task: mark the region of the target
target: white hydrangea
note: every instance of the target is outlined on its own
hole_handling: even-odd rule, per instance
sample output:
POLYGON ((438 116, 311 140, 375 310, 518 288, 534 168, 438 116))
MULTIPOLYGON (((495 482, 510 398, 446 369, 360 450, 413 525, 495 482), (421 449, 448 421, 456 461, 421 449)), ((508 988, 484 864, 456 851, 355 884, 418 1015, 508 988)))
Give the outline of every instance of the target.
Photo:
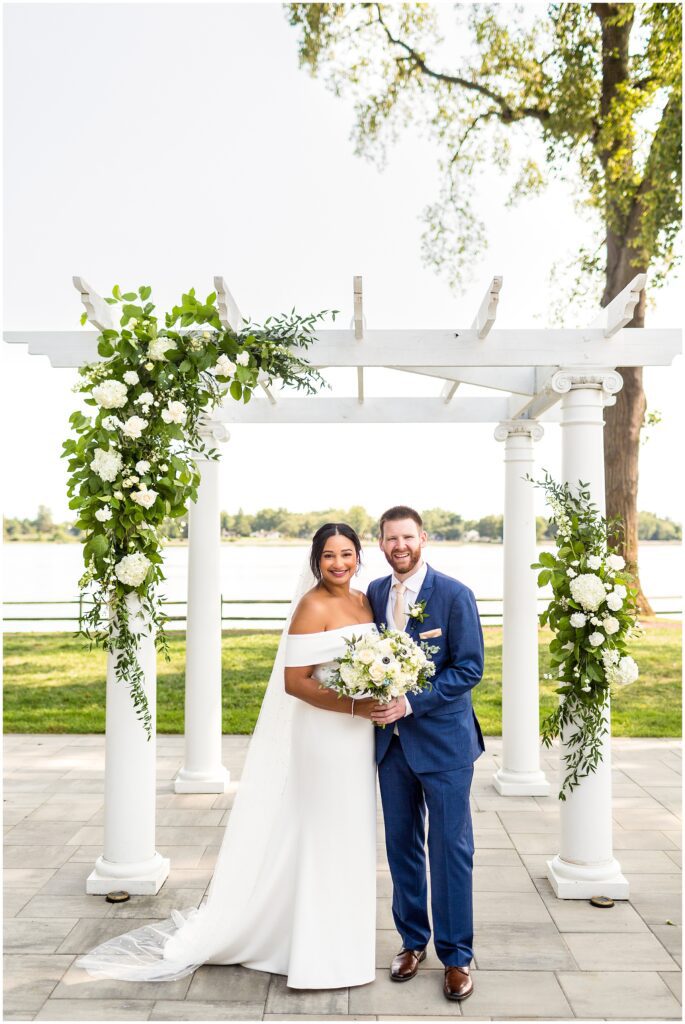
POLYGON ((115 572, 119 580, 124 584, 136 587, 140 585, 145 579, 151 563, 147 557, 141 553, 134 553, 122 557, 115 567, 115 572))
POLYGON ((592 611, 596 610, 605 598, 605 592, 603 584, 599 577, 593 574, 584 573, 571 580, 570 585, 571 593, 574 599, 587 611, 592 611))
POLYGON ((619 631, 620 625, 619 620, 612 616, 606 616, 602 621, 602 625, 607 635, 612 635, 619 631))
POLYGON ((135 465, 136 470, 139 474, 143 475, 149 471, 150 467, 150 462, 146 460, 139 460, 135 465))
POLYGON ((94 456, 90 464, 90 469, 100 477, 103 481, 110 482, 116 478, 121 469, 123 462, 121 455, 117 452, 110 450, 99 448, 95 450, 94 456))
POLYGON ((612 649, 605 649, 601 654, 601 659, 606 670, 611 666, 617 664, 620 658, 619 652, 615 649, 611 648, 612 649))
POLYGON ((236 357, 236 361, 239 365, 243 366, 247 366, 249 364, 250 358, 248 351, 241 351, 236 357))
POLYGON ((573 578, 577 576, 576 572, 573 568, 569 567, 566 571, 566 575, 571 578, 573 578))
POLYGON ((107 379, 92 389, 92 394, 98 404, 104 408, 121 408, 127 404, 127 389, 124 383, 113 379, 107 379))
POLYGON ((176 345, 175 341, 167 337, 158 337, 150 342, 148 349, 148 359, 155 361, 162 361, 167 359, 166 353, 168 350, 175 349, 176 345))
POLYGON ((618 663, 608 667, 606 672, 608 681, 611 685, 620 686, 628 685, 636 681, 639 676, 639 670, 637 664, 631 656, 623 656, 618 663))
POLYGON ((596 570, 600 568, 602 563, 600 556, 596 555, 590 555, 587 560, 588 567, 593 570, 596 570))
POLYGON ((154 503, 159 493, 152 489, 142 488, 131 492, 131 499, 148 510, 154 503))
POLYGON ((112 518, 112 513, 110 507, 104 507, 95 511, 95 517, 98 521, 102 522, 106 522, 112 518))
POLYGON ((139 383, 139 376, 137 372, 133 370, 129 370, 124 373, 123 378, 126 383, 130 385, 135 385, 139 383))
POLYGON ((168 404, 166 409, 162 410, 162 419, 167 423, 175 423, 184 424, 186 419, 187 413, 185 405, 179 401, 173 401, 168 404))
POLYGON ((140 404, 144 412, 148 412, 148 407, 154 403, 154 396, 149 392, 143 392, 134 400, 135 404, 140 404))
POLYGON ((134 416, 128 418, 123 425, 122 432, 128 437, 132 439, 136 439, 140 437, 143 431, 148 424, 147 420, 134 415, 134 416))
POLYGON ((228 356, 223 352, 218 358, 213 371, 215 375, 229 377, 234 375, 236 371, 236 364, 230 360, 228 356))
POLYGON ((595 630, 588 638, 590 643, 594 647, 598 647, 605 641, 605 635, 595 630))
POLYGON ((574 612, 570 618, 570 625, 575 628, 581 628, 586 625, 587 617, 582 613, 578 612, 574 612))
POLYGON ((607 595, 606 602, 609 609, 613 611, 617 611, 621 609, 623 605, 623 601, 619 594, 613 591, 607 595))
POLYGON ((607 564, 612 570, 619 571, 625 567, 625 559, 620 555, 612 554, 607 557, 607 564))
POLYGON ((613 589, 615 594, 617 594, 621 599, 625 599, 627 595, 627 590, 625 586, 621 584, 616 584, 613 589))

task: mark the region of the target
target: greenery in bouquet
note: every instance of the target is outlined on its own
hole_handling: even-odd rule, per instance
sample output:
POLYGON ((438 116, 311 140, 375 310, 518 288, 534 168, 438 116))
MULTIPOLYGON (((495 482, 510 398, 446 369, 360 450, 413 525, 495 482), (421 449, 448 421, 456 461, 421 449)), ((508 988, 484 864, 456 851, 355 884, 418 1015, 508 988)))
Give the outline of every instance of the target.
POLYGON ((550 747, 554 739, 561 736, 566 744, 565 774, 559 794, 561 800, 596 768, 601 759, 602 738, 607 732, 606 710, 607 700, 612 690, 632 683, 638 678, 638 666, 628 652, 628 641, 642 632, 637 622, 637 589, 622 557, 608 543, 608 537, 620 537, 622 526, 618 519, 606 520, 592 502, 587 483, 580 482, 573 491, 567 483, 559 484, 546 472, 542 481, 528 480, 545 490, 547 502, 551 509, 550 522, 556 525, 556 553, 543 552, 531 567, 539 570, 538 587, 551 585, 554 596, 540 616, 540 624, 549 626, 554 635, 549 647, 551 661, 556 671, 559 706, 541 723, 543 745, 550 747))
POLYGON ((418 693, 431 686, 430 680, 435 673, 435 666, 430 656, 440 649, 424 642, 417 643, 404 632, 385 628, 380 631, 372 630, 358 638, 354 636, 345 639, 346 651, 328 677, 325 685, 337 691, 339 695, 355 698, 370 697, 384 703, 408 693, 418 693))
POLYGON ((200 477, 195 458, 218 460, 220 455, 201 435, 204 418, 226 397, 247 403, 258 385, 278 381, 313 394, 326 382, 301 354, 312 343, 315 326, 329 311, 303 316, 294 313, 268 317, 262 326, 247 321, 236 331, 221 322, 214 292, 201 302, 192 288, 160 323, 147 286, 123 294, 117 285, 106 302, 121 307, 120 329, 102 330, 97 345, 100 361, 79 368, 80 380, 73 390, 84 395, 92 414, 76 411, 69 417, 75 436, 64 441, 62 457, 68 458, 70 507, 78 512, 77 526, 85 532, 83 555, 86 569, 78 586, 93 599, 76 635, 83 635, 89 643, 115 653, 115 678, 128 684, 137 715, 151 738, 151 718, 137 653, 139 625, 148 623, 156 644, 168 660, 168 640, 157 587, 164 580, 161 527, 165 518, 185 515, 189 501, 196 501, 200 477))

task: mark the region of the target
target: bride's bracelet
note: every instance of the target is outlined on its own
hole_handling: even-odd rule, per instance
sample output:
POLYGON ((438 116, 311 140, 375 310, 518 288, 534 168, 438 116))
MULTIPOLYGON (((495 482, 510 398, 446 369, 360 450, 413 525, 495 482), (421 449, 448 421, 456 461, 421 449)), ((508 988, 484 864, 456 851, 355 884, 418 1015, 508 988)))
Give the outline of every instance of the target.
POLYGON ((355 702, 353 698, 349 698, 351 699, 351 716, 354 717, 355 709, 355 702))

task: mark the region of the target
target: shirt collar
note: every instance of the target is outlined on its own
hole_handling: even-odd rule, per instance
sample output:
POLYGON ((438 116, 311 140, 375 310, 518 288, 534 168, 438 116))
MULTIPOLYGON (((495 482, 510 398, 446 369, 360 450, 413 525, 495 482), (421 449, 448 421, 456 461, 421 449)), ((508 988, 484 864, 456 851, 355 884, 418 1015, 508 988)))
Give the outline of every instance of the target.
POLYGON ((393 572, 391 586, 402 581, 407 590, 411 592, 414 597, 417 597, 424 582, 428 567, 426 562, 422 560, 417 569, 412 575, 403 581, 398 580, 393 572))

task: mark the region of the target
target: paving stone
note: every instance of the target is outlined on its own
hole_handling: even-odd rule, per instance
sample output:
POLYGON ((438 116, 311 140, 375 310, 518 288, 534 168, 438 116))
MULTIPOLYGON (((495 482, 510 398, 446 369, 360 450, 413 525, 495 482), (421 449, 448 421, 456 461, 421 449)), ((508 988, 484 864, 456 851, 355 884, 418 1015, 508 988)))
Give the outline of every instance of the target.
POLYGON ((20 888, 32 888, 37 891, 47 882, 54 872, 54 869, 18 868, 9 869, 5 868, 3 875, 3 885, 4 889, 20 888))
POLYGON ((510 837, 514 847, 520 854, 533 854, 546 855, 551 857, 559 852, 559 840, 557 834, 545 833, 539 833, 535 834, 527 833, 511 833, 510 837))
POLYGON ((682 868, 682 852, 678 850, 668 850, 670 851, 665 851, 668 857, 680 868, 682 868))
POLYGON ((633 971, 637 972, 675 969, 675 964, 660 942, 651 932, 643 933, 592 933, 566 933, 564 937, 581 971, 633 971))
POLYGON ((155 895, 132 895, 127 902, 112 905, 111 917, 124 919, 134 917, 144 917, 158 919, 170 917, 172 909, 184 909, 190 907, 197 907, 202 899, 203 890, 195 888, 173 889, 167 890, 163 888, 155 895))
POLYGON ((31 821, 26 820, 14 826, 4 837, 5 844, 9 846, 40 846, 44 845, 61 846, 70 841, 78 826, 77 823, 60 821, 56 822, 31 821))
POLYGON ((473 970, 474 991, 471 996, 459 1004, 463 1017, 480 1017, 490 1015, 499 1019, 517 1016, 548 1019, 557 1017, 566 1018, 572 1016, 569 1004, 553 972, 549 971, 483 970, 473 970))
POLYGON ((595 908, 586 900, 563 900, 553 896, 549 899, 545 898, 546 907, 560 932, 582 932, 586 933, 607 932, 647 932, 649 929, 635 909, 626 901, 616 901, 612 908, 595 908))
POLYGON ((512 840, 504 829, 490 829, 477 832, 474 829, 474 841, 476 849, 492 849, 513 848, 512 840))
POLYGON ((207 965, 198 968, 193 975, 187 995, 190 1000, 221 1002, 264 1003, 267 997, 271 975, 265 972, 256 971, 237 965, 207 965))
POLYGON ((386 970, 376 971, 376 981, 368 985, 349 988, 349 1013, 354 1014, 378 1014, 391 1015, 394 1020, 399 1015, 409 1016, 414 1020, 420 1015, 435 1015, 443 1018, 458 1016, 457 1004, 451 1003, 443 997, 442 986, 444 974, 442 970, 420 970, 415 978, 408 984, 398 984, 390 980, 386 970))
POLYGON ((558 976, 561 985, 576 1016, 585 1018, 630 1019, 647 1019, 681 1017, 681 1006, 661 977, 655 972, 642 970, 631 972, 618 971, 614 972, 592 971, 570 973, 560 972, 558 976))
POLYGON ((501 893, 492 893, 478 892, 473 894, 474 922, 474 927, 480 928, 486 925, 492 925, 498 923, 508 928, 512 923, 551 924, 552 920, 543 900, 537 892, 525 893, 511 893, 504 899, 501 893))
POLYGON ((663 809, 651 810, 619 810, 613 811, 613 818, 621 827, 630 830, 676 830, 680 825, 678 818, 670 812, 663 809))
POLYGON ((163 884, 164 891, 175 889, 194 888, 200 889, 203 893, 209 884, 214 870, 210 868, 188 869, 174 869, 173 866, 170 872, 163 884))
POLYGON ((501 849, 488 849, 476 848, 474 856, 474 867, 497 866, 517 866, 521 865, 522 861, 517 851, 513 848, 501 849))
POLYGON ((680 875, 679 868, 666 852, 658 850, 622 850, 620 856, 621 869, 625 873, 666 874, 671 873, 675 875, 680 875))
POLYGON ((105 1020, 148 1020, 154 1004, 153 1000, 99 999, 49 999, 42 1007, 34 1019, 55 1021, 60 1020, 71 1021, 84 1020, 88 1021, 105 1020))
POLYGON ((94 866, 90 863, 68 861, 54 872, 52 876, 41 889, 41 894, 47 895, 68 894, 82 895, 86 893, 86 881, 94 866))
MULTIPOLYGON (((389 969, 392 960, 399 951, 402 945, 400 937, 395 929, 378 929, 376 947, 376 968, 381 969, 389 969)), ((422 962, 420 970, 442 970, 442 965, 436 954, 432 942, 428 946, 426 959, 422 962)))
POLYGON ((5 1013, 16 1010, 21 1011, 38 1010, 53 991, 56 985, 72 963, 74 957, 51 954, 24 954, 19 953, 4 955, 3 983, 4 987, 3 1005, 5 1013))
POLYGON ((660 976, 678 1000, 678 1002, 682 1004, 682 974, 675 972, 661 972, 660 976))
MULTIPOLYGON (((149 1001, 152 994, 162 998, 183 1000, 190 984, 190 976, 167 982, 139 982, 94 978, 83 969, 72 964, 52 993, 51 999, 106 1000, 110 999, 139 1000, 149 1001), (154 984, 154 992, 150 991, 154 984)), ((73 961, 77 958, 70 956, 68 960, 73 961)))
MULTIPOLYGON (((304 1020, 321 1022, 321 1017, 317 1015, 307 1014, 270 1014, 263 1015, 263 1020, 268 1021, 299 1021, 304 1020)), ((365 1021, 381 1019, 373 1015, 361 1015, 339 1014, 335 1015, 326 1016, 326 1021, 340 1021, 344 1020, 365 1021)), ((435 1019, 435 1018, 418 1017, 411 1020, 418 1020, 435 1019)), ((390 1019, 396 1020, 409 1019, 407 1018, 394 1017, 390 1019)), ((445 1018, 437 1018, 442 1020, 445 1018)))
POLYGON ((157 843, 156 848, 160 855, 170 859, 172 869, 195 869, 200 867, 200 860, 206 848, 202 845, 188 846, 164 846, 157 843))
POLYGON ((670 851, 675 850, 676 846, 667 832, 659 830, 633 830, 614 827, 613 832, 613 843, 614 851, 627 849, 642 850, 659 850, 670 851))
POLYGON ((11 953, 23 952, 30 953, 45 953, 56 952, 64 938, 78 922, 78 918, 57 918, 53 919, 39 918, 13 917, 5 920, 3 931, 4 948, 6 952, 11 953))
POLYGON ((286 983, 287 979, 283 976, 272 975, 265 1008, 265 1012, 290 1014, 316 1014, 327 1017, 332 1014, 346 1014, 348 1009, 348 988, 341 988, 326 990, 305 990, 289 988, 286 983))
POLYGON ((45 895, 38 893, 18 912, 17 917, 37 918, 42 917, 58 917, 99 918, 111 915, 113 905, 106 902, 104 896, 88 895, 84 894, 80 896, 72 894, 66 895, 45 895))
POLYGON ((105 918, 90 918, 80 919, 62 941, 56 952, 83 955, 99 944, 111 938, 149 923, 149 918, 118 920, 107 917, 105 918))
POLYGON ((3 911, 4 919, 13 918, 37 892, 32 888, 18 888, 14 889, 8 889, 4 892, 2 901, 3 911))
POLYGON ((209 809, 216 806, 215 802, 216 798, 216 794, 177 794, 173 793, 159 796, 156 801, 157 809, 166 808, 173 808, 197 810, 204 809, 209 809))
POLYGON ((161 1000, 156 1001, 148 1019, 153 1020, 171 1021, 180 1020, 218 1021, 229 1020, 243 1021, 250 1020, 261 1020, 263 1012, 263 1002, 248 1003, 238 1002, 199 1002, 185 999, 181 1001, 161 1000))
POLYGON ((682 953, 682 926, 662 924, 664 925, 651 925, 651 930, 667 951, 674 956, 680 957, 682 953))
POLYGON ((682 829, 670 830, 662 830, 664 836, 670 840, 675 848, 681 850, 682 848, 682 829))
POLYGON ((505 892, 509 893, 518 892, 531 892, 535 890, 529 875, 524 866, 506 866, 474 867, 473 878, 473 891, 505 892))
POLYGON ((662 893, 640 893, 631 895, 631 903, 642 918, 649 925, 665 924, 667 920, 671 920, 677 925, 682 925, 682 908, 680 896, 675 893, 666 894, 662 893))
POLYGON ((5 846, 3 860, 5 869, 16 868, 58 868, 69 859, 70 853, 69 848, 62 845, 29 845, 5 846))
POLYGON ((500 812, 499 817, 508 833, 524 833, 533 834, 537 833, 550 834, 559 834, 559 817, 541 811, 517 812, 500 812))
POLYGON ((478 970, 547 970, 576 969, 576 962, 553 922, 536 924, 512 923, 503 928, 499 924, 482 926, 475 929, 474 942, 474 954, 478 970))
POLYGON ((663 874, 654 873, 650 874, 635 873, 626 871, 625 874, 629 882, 631 896, 643 893, 680 893, 682 886, 680 872, 663 874))
POLYGON ((29 821, 40 821, 87 822, 102 806, 102 800, 97 797, 90 798, 82 797, 68 802, 58 803, 49 801, 30 812, 29 821))

